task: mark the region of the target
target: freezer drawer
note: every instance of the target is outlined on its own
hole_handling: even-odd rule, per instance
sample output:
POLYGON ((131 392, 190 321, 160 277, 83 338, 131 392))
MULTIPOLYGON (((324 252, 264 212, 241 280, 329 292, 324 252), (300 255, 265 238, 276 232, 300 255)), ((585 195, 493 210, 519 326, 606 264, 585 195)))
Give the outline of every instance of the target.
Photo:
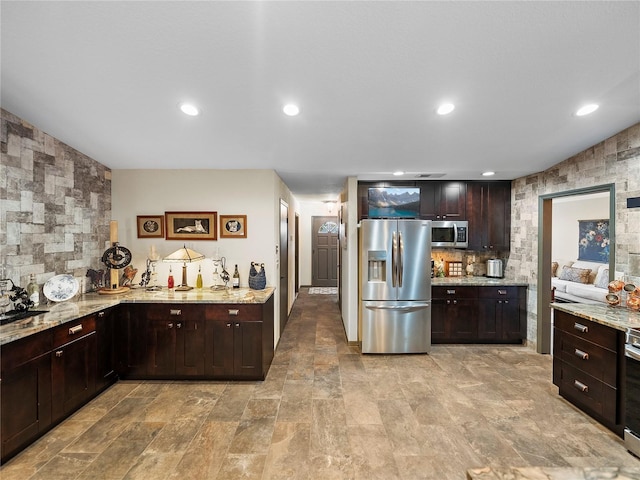
POLYGON ((431 313, 430 302, 394 302, 364 301, 362 305, 362 353, 381 353, 385 354, 406 353, 429 353, 431 345, 431 313))

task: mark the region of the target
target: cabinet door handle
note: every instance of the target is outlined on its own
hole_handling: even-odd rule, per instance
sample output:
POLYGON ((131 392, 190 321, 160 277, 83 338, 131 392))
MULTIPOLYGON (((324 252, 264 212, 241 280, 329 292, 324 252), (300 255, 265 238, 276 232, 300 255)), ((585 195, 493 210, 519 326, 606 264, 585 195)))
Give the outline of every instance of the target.
POLYGON ((98 313, 98 318, 103 318, 105 316, 105 312, 103 311, 102 311, 98 313))
POLYGON ((583 360, 587 360, 589 359, 589 355, 588 353, 576 348, 574 354, 583 360))
POLYGON ((62 357, 63 353, 63 351, 61 350, 55 352, 55 356, 58 358, 62 357))
POLYGON ((588 327, 579 323, 575 322, 577 323, 574 323, 574 328, 582 333, 587 333, 588 331, 588 327))
POLYGON ((229 328, 233 325, 229 322, 227 322, 226 325, 227 328, 229 328))
POLYGON ((181 314, 181 309, 170 309, 170 315, 176 316, 180 316, 181 314))
POLYGON ((234 316, 238 316, 239 314, 239 309, 229 309, 228 312, 229 315, 234 316))
POLYGON ((240 323, 236 323, 234 324, 235 328, 240 328, 240 323))
POLYGON ((167 325, 168 328, 171 329, 173 328, 174 324, 171 322, 170 321, 167 325))
POLYGON ((589 387, 585 384, 577 380, 574 380, 574 387, 580 391, 584 393, 586 393, 589 391, 589 387))
POLYGON ((502 300, 498 300, 498 304, 502 304, 504 302, 502 300))
POLYGON ((182 328, 182 322, 177 322, 176 327, 177 328, 179 329, 182 328))
POLYGON ((504 300, 504 304, 508 304, 510 302, 508 300, 504 300))
POLYGON ((457 300, 453 300, 453 304, 456 305, 457 304, 457 300))
POLYGON ((69 335, 74 335, 77 333, 81 332, 83 329, 82 325, 76 325, 76 326, 69 328, 69 335))

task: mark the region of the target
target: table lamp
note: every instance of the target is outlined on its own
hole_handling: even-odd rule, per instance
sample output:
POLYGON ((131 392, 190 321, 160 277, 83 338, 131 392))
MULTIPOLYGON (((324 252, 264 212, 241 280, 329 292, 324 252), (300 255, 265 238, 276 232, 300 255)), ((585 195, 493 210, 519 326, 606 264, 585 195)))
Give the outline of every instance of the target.
POLYGON ((174 289, 177 291, 186 291, 194 288, 187 285, 187 263, 189 262, 199 261, 205 258, 205 256, 188 248, 184 245, 183 247, 163 259, 166 262, 183 262, 182 273, 182 283, 174 289))

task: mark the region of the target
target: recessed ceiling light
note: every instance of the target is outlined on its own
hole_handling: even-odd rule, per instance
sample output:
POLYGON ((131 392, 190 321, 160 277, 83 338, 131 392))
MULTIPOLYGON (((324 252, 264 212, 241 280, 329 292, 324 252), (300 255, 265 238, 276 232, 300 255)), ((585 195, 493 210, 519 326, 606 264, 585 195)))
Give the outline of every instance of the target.
POLYGON ((199 110, 195 105, 187 103, 184 103, 180 105, 180 110, 187 115, 191 116, 195 116, 199 115, 200 111, 199 110))
POLYGON ((592 113, 596 111, 599 107, 599 105, 595 104, 589 104, 582 107, 576 111, 575 115, 578 116, 584 116, 592 113))
POLYGON ((392 175, 396 176, 400 176, 404 175, 404 171, 396 171, 392 173, 394 174, 392 175))
POLYGON ((438 115, 446 115, 450 113, 455 109, 455 105, 454 105, 450 103, 447 103, 440 105, 437 110, 438 115))
POLYGON ((295 116, 299 114, 300 110, 298 106, 294 104, 286 104, 283 108, 283 112, 288 116, 295 116))
POLYGON ((487 171, 482 173, 482 176, 491 176, 495 175, 495 172, 491 171, 487 171))

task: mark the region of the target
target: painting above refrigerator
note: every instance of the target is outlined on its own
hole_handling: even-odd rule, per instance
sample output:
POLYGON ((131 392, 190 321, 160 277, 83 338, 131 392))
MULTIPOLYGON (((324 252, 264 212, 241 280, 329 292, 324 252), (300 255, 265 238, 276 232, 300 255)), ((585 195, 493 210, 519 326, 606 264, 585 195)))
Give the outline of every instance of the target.
POLYGON ((363 353, 429 353, 431 342, 431 222, 427 220, 389 219, 361 220, 360 229, 360 315, 363 353))

